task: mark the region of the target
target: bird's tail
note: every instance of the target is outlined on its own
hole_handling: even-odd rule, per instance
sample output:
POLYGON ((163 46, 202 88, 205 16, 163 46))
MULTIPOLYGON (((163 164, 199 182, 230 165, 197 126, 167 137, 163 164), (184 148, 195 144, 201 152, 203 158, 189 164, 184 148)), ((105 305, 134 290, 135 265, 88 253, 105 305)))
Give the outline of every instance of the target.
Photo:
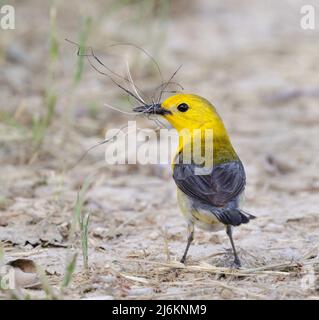
POLYGON ((248 223, 251 219, 255 219, 256 217, 242 210, 235 208, 214 208, 213 214, 218 218, 219 222, 220 221, 226 225, 238 226, 239 225, 244 223, 244 224, 248 223))

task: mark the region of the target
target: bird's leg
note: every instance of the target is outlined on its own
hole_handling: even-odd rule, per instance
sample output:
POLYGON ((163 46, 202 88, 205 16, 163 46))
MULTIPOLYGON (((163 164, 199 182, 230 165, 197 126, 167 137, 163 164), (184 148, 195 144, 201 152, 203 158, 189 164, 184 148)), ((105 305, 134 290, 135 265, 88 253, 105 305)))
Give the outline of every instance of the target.
POLYGON ((187 243, 182 259, 180 261, 181 263, 185 263, 187 255, 190 245, 194 238, 194 225, 192 224, 188 224, 188 229, 187 227, 188 233, 188 238, 187 243))
POLYGON ((232 227, 231 225, 227 225, 226 228, 226 232, 230 240, 233 251, 234 257, 234 266, 237 268, 241 267, 241 263, 236 251, 236 250, 232 235, 232 227))

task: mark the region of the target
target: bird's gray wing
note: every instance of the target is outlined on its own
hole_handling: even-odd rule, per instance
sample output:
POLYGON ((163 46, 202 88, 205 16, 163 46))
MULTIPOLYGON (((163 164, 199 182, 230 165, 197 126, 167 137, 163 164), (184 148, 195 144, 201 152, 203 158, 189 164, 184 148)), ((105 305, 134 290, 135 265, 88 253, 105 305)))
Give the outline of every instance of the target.
POLYGON ((206 174, 202 174, 197 170, 201 168, 193 164, 186 164, 178 163, 174 165, 173 177, 178 187, 187 195, 195 200, 199 200, 205 204, 216 207, 223 207, 230 201, 236 197, 244 190, 246 178, 244 168, 240 160, 236 160, 216 165, 211 168, 210 172, 206 174))

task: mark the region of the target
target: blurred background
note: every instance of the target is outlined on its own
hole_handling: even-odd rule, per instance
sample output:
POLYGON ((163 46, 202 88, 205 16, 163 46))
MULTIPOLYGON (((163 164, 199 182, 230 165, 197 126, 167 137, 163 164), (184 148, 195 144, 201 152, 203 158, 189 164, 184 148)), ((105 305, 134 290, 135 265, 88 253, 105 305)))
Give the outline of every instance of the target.
MULTIPOLYGON (((105 108, 104 102, 130 112, 134 103, 106 77, 92 69, 85 58, 76 56, 77 48, 64 40, 69 39, 85 46, 91 46, 106 65, 122 75, 126 75, 126 61, 130 62, 132 75, 138 86, 150 97, 161 82, 156 66, 142 51, 132 46, 109 46, 116 43, 130 43, 141 47, 155 58, 165 80, 182 64, 175 80, 183 86, 185 92, 201 95, 213 103, 221 115, 247 171, 246 210, 259 217, 249 225, 239 228, 235 235, 245 267, 256 267, 296 260, 302 265, 304 259, 317 256, 319 237, 318 193, 319 79, 318 53, 319 22, 313 31, 300 28, 301 6, 312 3, 319 20, 319 4, 313 0, 275 1, 232 0, 220 1, 153 0, 55 1, 26 0, 22 1, 0 1, 0 5, 9 4, 15 7, 15 30, 0 30, 0 187, 0 236, 6 259, 12 259, 20 254, 41 264, 50 273, 50 282, 58 283, 64 272, 65 253, 73 240, 69 237, 80 187, 91 176, 80 210, 91 214, 88 235, 90 273, 83 275, 81 268, 85 259, 79 259, 70 298, 105 296, 117 298, 156 297, 261 298, 314 297, 317 291, 300 291, 299 278, 288 273, 279 289, 276 276, 258 278, 263 285, 258 286, 252 278, 236 282, 236 287, 250 287, 248 291, 236 290, 228 292, 225 288, 190 285, 198 277, 208 282, 216 275, 194 273, 176 274, 159 271, 156 265, 138 265, 133 259, 145 259, 164 262, 179 259, 185 244, 185 224, 176 207, 175 186, 171 179, 169 166, 105 165, 103 146, 92 151, 74 168, 70 168, 88 148, 103 139, 108 129, 120 127, 133 117, 105 108), (125 273, 149 279, 150 283, 137 282, 118 275, 125 273), (109 275, 109 282, 96 278, 98 274, 109 275)), ((222 263, 220 254, 228 250, 228 242, 224 233, 213 235, 199 230, 190 257, 191 264, 204 261, 214 265, 222 263)), ((153 122, 141 119, 141 125, 154 126, 153 122)))

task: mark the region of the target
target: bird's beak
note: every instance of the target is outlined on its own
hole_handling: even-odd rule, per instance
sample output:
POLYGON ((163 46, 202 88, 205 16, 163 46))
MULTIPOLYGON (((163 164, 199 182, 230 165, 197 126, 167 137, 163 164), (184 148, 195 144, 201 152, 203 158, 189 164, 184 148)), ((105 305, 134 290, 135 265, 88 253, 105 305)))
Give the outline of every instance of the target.
POLYGON ((133 109, 133 111, 141 113, 150 114, 154 114, 163 115, 172 114, 172 112, 162 107, 161 104, 153 104, 151 105, 146 105, 137 107, 133 109))

